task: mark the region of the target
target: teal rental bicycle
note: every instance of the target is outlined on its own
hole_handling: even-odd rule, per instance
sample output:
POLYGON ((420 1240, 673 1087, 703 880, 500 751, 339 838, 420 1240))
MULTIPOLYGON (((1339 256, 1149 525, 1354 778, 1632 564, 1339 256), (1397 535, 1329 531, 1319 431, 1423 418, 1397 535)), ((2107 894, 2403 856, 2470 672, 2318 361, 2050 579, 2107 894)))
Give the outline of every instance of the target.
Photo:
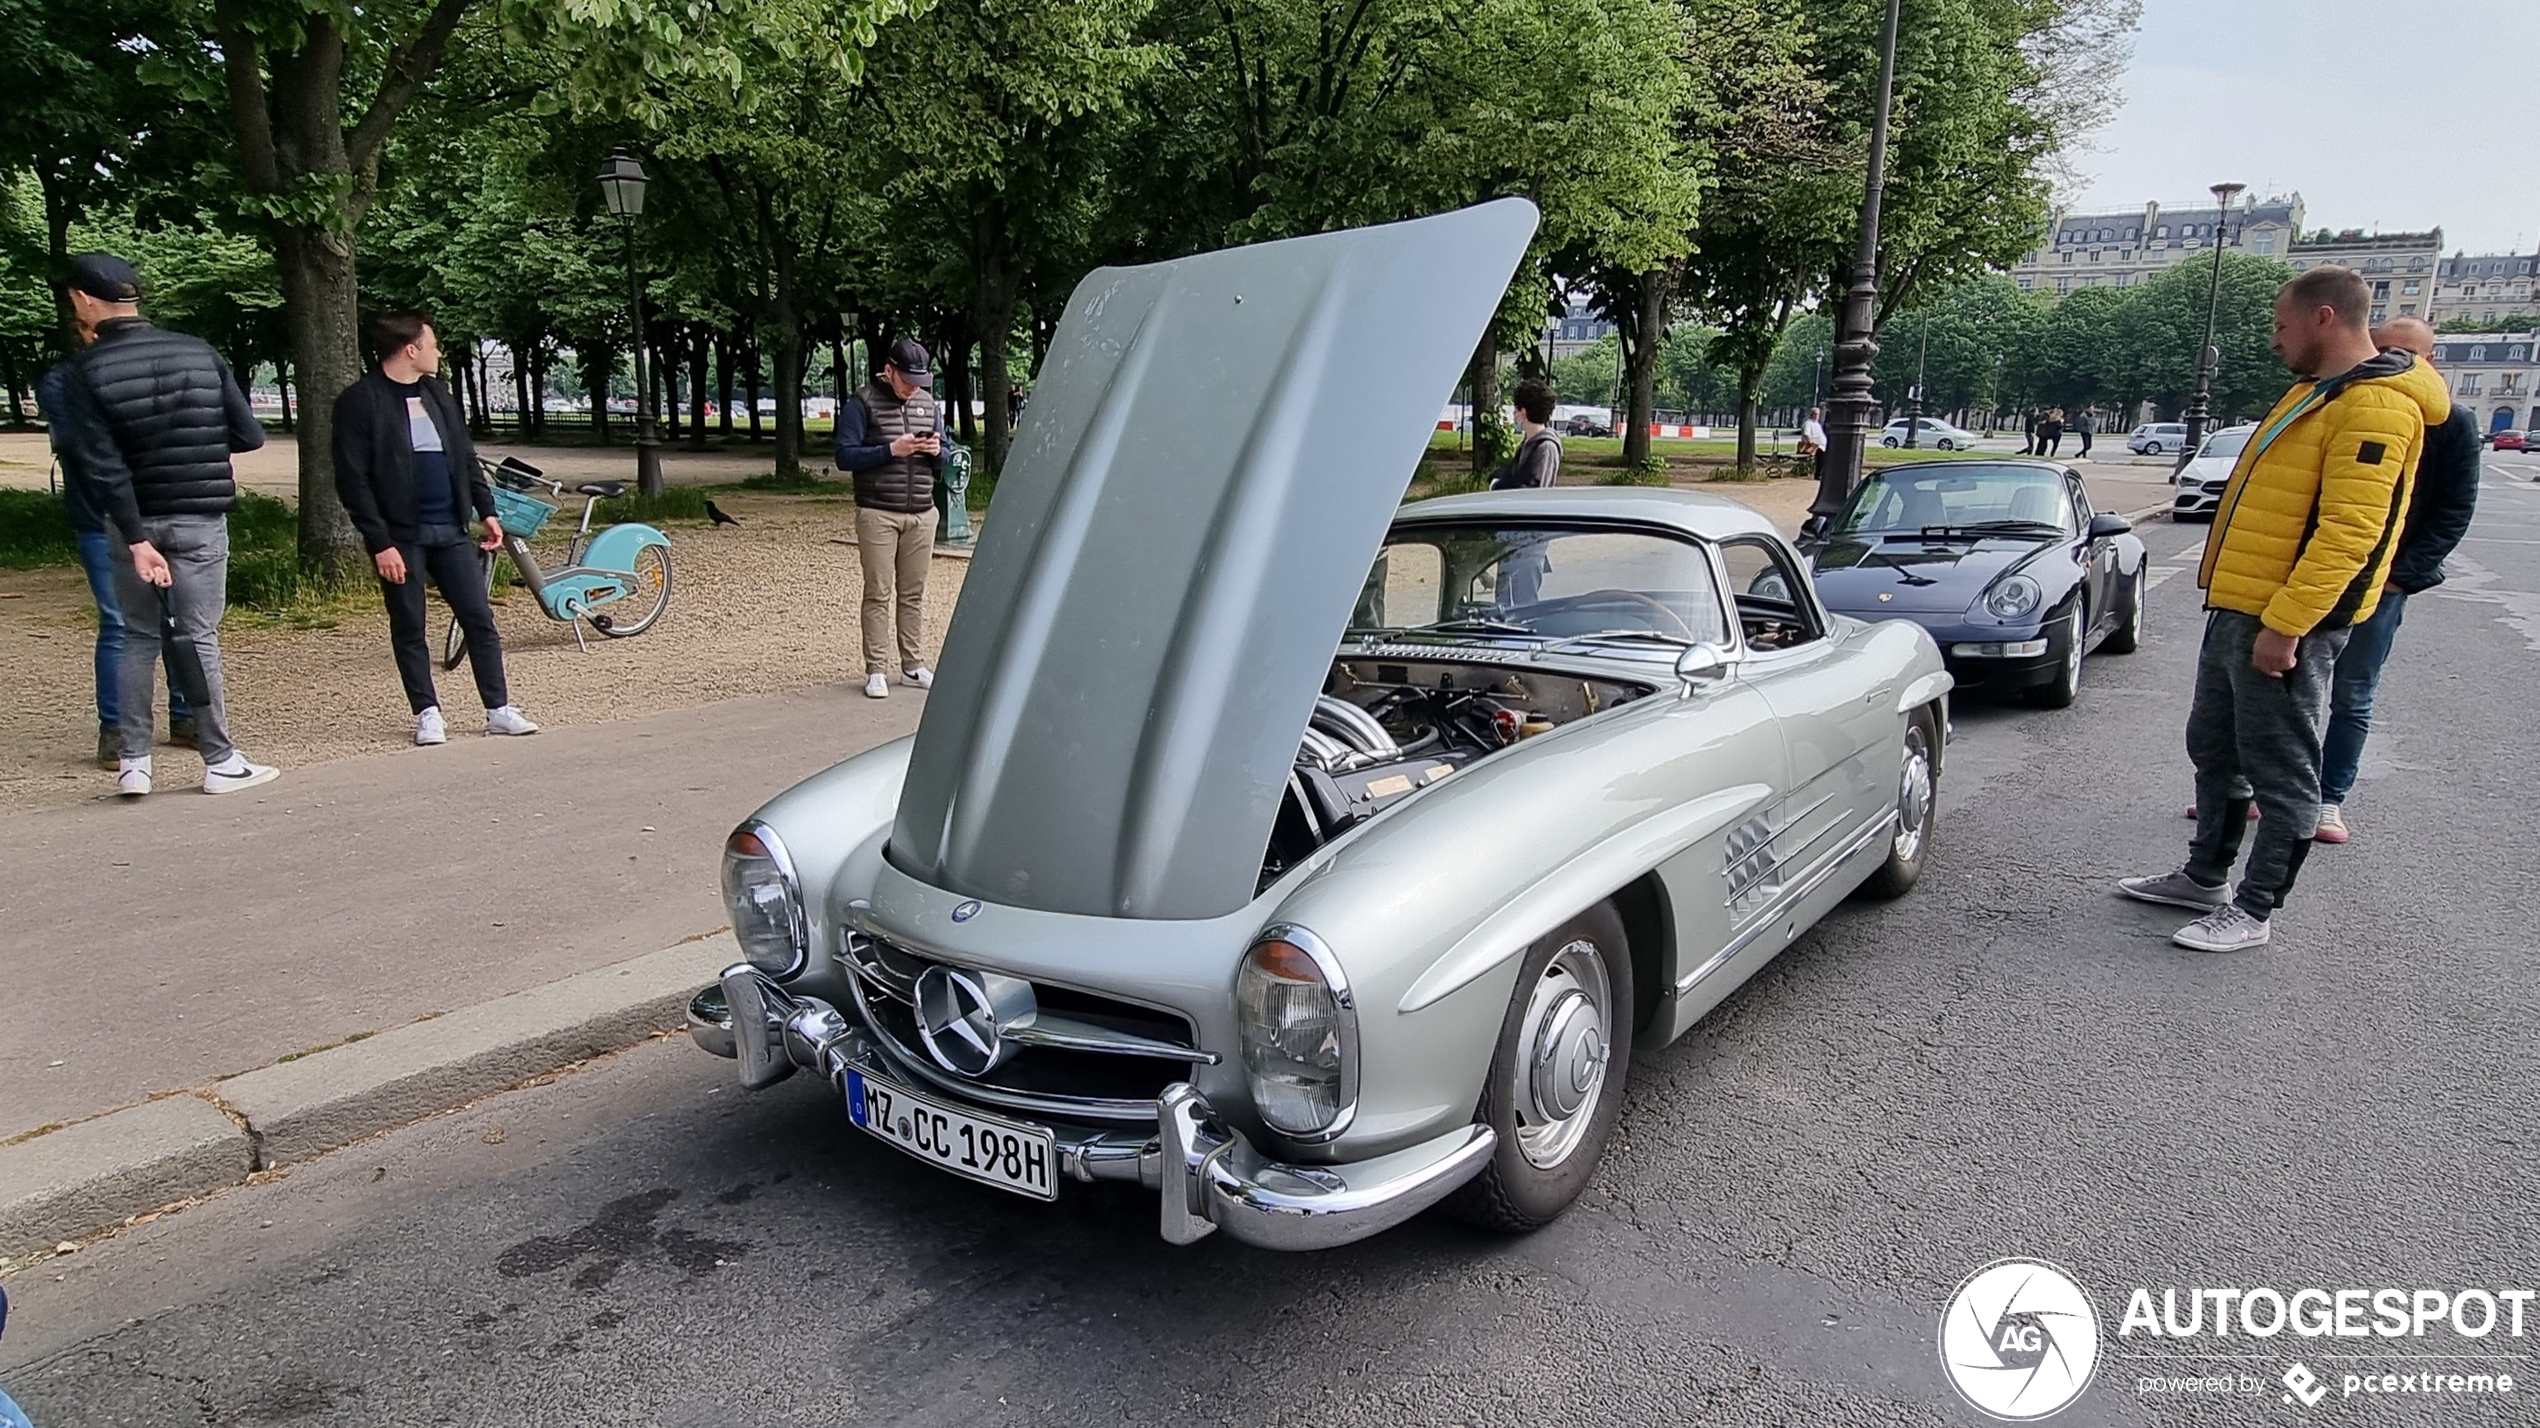
MULTIPOLYGON (((574 626, 578 645, 587 650, 580 625, 585 622, 607 638, 627 638, 650 630, 664 613, 673 587, 670 541, 659 529, 639 522, 620 522, 592 532, 592 512, 598 501, 624 496, 625 483, 610 481, 578 483, 573 492, 586 498, 581 519, 560 569, 543 569, 526 544, 561 507, 529 493, 543 487, 561 502, 565 487, 516 457, 506 456, 499 464, 478 460, 489 476, 504 537, 500 552, 483 553, 489 595, 497 578, 498 554, 506 552, 547 618, 574 626)), ((454 616, 445 637, 443 668, 455 669, 467 655, 464 633, 454 616)))

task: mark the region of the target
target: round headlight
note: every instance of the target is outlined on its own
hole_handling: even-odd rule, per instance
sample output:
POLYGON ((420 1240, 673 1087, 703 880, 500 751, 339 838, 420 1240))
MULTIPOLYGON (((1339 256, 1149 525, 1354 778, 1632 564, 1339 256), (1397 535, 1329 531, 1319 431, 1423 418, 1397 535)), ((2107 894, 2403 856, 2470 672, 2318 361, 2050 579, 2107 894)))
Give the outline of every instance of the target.
POLYGON ((2042 601, 2043 591, 2037 581, 2026 575, 2014 574, 1998 582, 1987 591, 1983 600, 1986 609, 1997 618, 2006 621, 2019 620, 2035 612, 2042 601))
POLYGON ((1319 939, 1299 927, 1275 927, 1266 931, 1247 953, 1237 974, 1236 999, 1242 1057, 1256 1110, 1271 1129, 1298 1139, 1325 1140, 1339 1135, 1347 1126, 1357 1096, 1355 1007, 1339 965, 1319 939))
POLYGON ((723 857, 721 881, 734 935, 749 964, 774 978, 789 978, 801 970, 808 958, 808 929, 792 861, 772 828, 755 821, 743 825, 728 838, 723 857))

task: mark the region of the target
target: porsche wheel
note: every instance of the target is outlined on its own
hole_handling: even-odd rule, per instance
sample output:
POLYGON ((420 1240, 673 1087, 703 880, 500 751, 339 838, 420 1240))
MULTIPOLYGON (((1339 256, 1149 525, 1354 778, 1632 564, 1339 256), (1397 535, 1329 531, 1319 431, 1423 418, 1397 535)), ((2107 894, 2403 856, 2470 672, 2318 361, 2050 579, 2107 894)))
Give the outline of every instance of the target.
POLYGON ((1604 901, 1532 945, 1524 957, 1477 1114, 1498 1136, 1491 1161, 1445 1203, 1450 1212, 1476 1225, 1508 1232, 1533 1231, 1561 1215, 1589 1184, 1620 1106, 1631 1052, 1633 988, 1631 960, 1620 914, 1604 901))
POLYGON ((1932 711, 1924 708, 1908 716, 1902 742, 1895 827, 1886 860, 1862 886, 1867 895, 1888 900, 1902 896, 1915 886, 1923 869, 1935 824, 1937 787, 1936 720, 1932 711))
POLYGON ((2125 585, 2118 625, 2101 643, 2099 652, 2109 654, 2125 654, 2135 652, 2139 647, 2143 621, 2145 573, 2139 570, 2125 585))
POLYGON ((2055 709, 2069 707, 2077 698, 2089 626, 2086 602, 2076 598, 2062 657, 2050 682, 2025 691, 2027 701, 2037 707, 2055 709))

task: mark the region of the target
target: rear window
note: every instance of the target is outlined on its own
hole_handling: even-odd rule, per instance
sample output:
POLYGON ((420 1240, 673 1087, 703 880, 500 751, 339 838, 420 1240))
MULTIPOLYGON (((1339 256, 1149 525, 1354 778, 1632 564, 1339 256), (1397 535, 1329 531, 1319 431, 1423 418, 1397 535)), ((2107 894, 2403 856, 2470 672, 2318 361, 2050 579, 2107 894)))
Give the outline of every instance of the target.
POLYGON ((2254 433, 2254 428, 2240 428, 2215 434, 2206 441, 2199 453, 2202 457, 2236 457, 2242 452, 2248 440, 2254 433))

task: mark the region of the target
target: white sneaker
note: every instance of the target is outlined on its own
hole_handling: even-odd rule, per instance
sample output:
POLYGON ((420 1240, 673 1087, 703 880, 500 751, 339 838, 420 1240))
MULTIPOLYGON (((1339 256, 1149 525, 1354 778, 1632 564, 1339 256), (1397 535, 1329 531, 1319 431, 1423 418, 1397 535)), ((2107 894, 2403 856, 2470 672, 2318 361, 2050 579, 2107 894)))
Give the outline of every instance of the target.
POLYGON ((118 794, 127 798, 137 798, 152 793, 152 761, 148 756, 138 759, 123 759, 119 760, 118 794))
POLYGON ((421 711, 417 716, 414 743, 419 746, 429 746, 445 744, 447 740, 446 722, 439 708, 435 706, 421 711))
POLYGON ((867 697, 878 699, 887 697, 889 692, 887 677, 879 672, 868 675, 864 685, 864 692, 867 697))
POLYGON ((206 794, 224 794, 238 792, 272 781, 278 777, 279 771, 276 767, 256 765, 234 752, 227 764, 220 768, 206 768, 203 789, 206 794))
POLYGON ((2181 946, 2205 952, 2222 953, 2247 950, 2267 945, 2271 939, 2271 923, 2248 912, 2235 902, 2224 904, 2174 933, 2172 941, 2181 946))
POLYGON ((540 726, 526 717, 513 705, 508 704, 487 710, 486 718, 487 732, 492 735, 520 736, 533 734, 539 731, 540 726))
POLYGON ((911 686, 923 689, 931 688, 933 677, 931 670, 921 667, 905 670, 903 674, 903 682, 911 686))

